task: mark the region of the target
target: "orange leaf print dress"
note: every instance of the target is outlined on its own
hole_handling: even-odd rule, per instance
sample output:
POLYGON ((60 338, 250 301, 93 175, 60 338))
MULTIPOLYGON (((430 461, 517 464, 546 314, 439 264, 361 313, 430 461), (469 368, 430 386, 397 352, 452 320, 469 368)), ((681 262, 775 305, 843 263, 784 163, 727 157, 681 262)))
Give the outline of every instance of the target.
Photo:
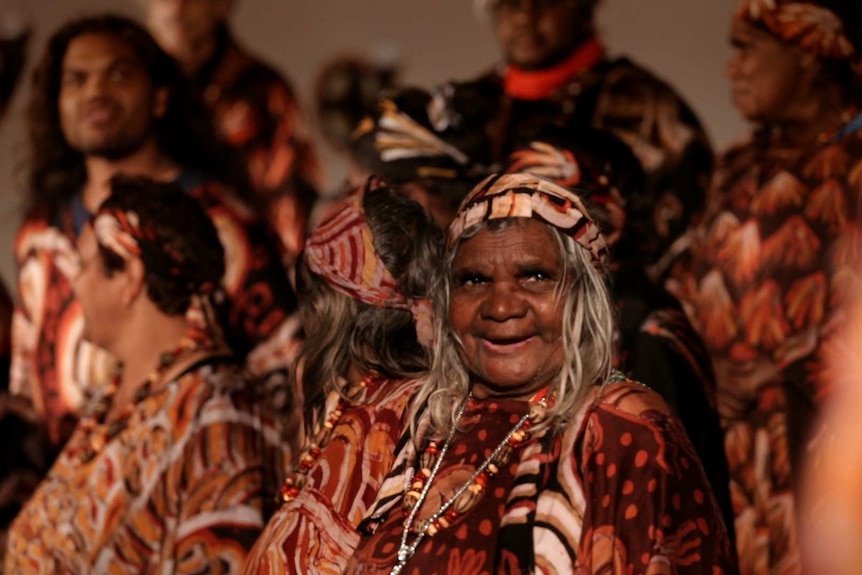
POLYGON ((860 286, 857 274, 860 248, 859 205, 862 188, 862 137, 858 132, 802 150, 784 148, 765 134, 755 134, 750 141, 725 153, 715 176, 705 220, 696 231, 690 268, 669 283, 707 345, 716 369, 719 396, 731 397, 741 405, 742 413, 726 420, 726 449, 731 470, 731 489, 735 507, 738 548, 742 574, 800 573, 796 531, 794 483, 810 422, 833 384, 825 359, 834 354, 837 331, 860 286))

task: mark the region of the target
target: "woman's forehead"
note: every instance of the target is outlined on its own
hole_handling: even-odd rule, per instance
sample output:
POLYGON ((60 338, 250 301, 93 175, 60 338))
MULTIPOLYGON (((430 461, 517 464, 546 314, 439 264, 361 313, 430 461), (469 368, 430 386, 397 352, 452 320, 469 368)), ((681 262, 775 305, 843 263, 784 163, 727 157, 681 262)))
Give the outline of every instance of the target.
POLYGON ((546 224, 529 218, 514 218, 502 220, 495 220, 481 224, 473 233, 466 234, 456 246, 452 266, 467 264, 488 263, 492 261, 541 260, 558 265, 560 260, 559 244, 556 240, 554 230, 546 224))

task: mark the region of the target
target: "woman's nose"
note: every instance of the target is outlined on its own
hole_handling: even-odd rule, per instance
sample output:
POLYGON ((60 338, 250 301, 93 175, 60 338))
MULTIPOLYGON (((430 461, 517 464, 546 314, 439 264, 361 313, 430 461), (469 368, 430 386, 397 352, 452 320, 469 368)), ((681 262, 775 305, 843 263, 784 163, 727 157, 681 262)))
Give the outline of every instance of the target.
POLYGON ((516 318, 523 317, 526 312, 526 303, 518 287, 505 283, 495 283, 490 290, 483 304, 481 311, 482 317, 493 321, 502 322, 516 318))

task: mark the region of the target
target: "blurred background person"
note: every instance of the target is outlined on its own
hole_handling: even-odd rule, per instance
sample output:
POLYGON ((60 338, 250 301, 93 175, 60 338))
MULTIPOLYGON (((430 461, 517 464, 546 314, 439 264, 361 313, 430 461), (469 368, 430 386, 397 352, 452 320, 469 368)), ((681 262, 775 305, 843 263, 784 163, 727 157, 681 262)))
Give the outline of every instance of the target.
POLYGON ((727 150, 721 159, 710 194, 706 219, 693 233, 693 263, 669 283, 707 345, 715 369, 718 408, 726 429, 726 449, 730 466, 738 548, 743 573, 799 573, 801 569, 798 544, 796 495, 801 471, 811 464, 805 448, 811 424, 835 379, 827 361, 842 345, 836 334, 857 291, 855 269, 859 238, 860 174, 862 170, 862 136, 851 125, 862 104, 858 66, 862 51, 862 3, 837 0, 821 0, 809 2, 744 0, 738 7, 730 29, 734 55, 727 68, 736 108, 755 127, 748 140, 727 150))
POLYGON ((6 573, 237 573, 264 523, 265 474, 275 471, 266 466, 265 425, 252 387, 242 374, 242 365, 218 334, 190 319, 189 310, 207 308, 225 273, 225 254, 216 229, 201 205, 175 184, 121 177, 110 180, 111 193, 84 226, 75 243, 80 257, 72 285, 83 314, 83 336, 115 356, 122 366, 110 383, 98 389, 71 438, 47 476, 11 527, 4 568, 6 573))
POLYGON ((859 383, 862 365, 862 308, 857 305, 841 335, 844 346, 827 360, 834 376, 834 392, 824 405, 820 419, 816 424, 807 458, 808 464, 805 469, 800 514, 800 546, 803 562, 803 573, 813 575, 820 573, 847 575, 857 573, 862 562, 862 549, 859 544, 862 533, 862 433, 862 387, 859 383))
POLYGON ((299 267, 300 301, 307 334, 300 357, 307 433, 304 449, 287 476, 282 493, 284 504, 262 533, 247 562, 244 574, 342 572, 359 539, 356 527, 374 502, 378 489, 391 468, 409 402, 418 390, 421 378, 429 368, 432 331, 429 296, 435 283, 442 250, 442 234, 419 205, 373 177, 343 200, 329 206, 322 221, 310 237, 299 267))
MULTIPOLYGON (((500 66, 472 82, 452 84, 441 88, 448 98, 469 102, 456 107, 466 106, 485 116, 486 126, 495 150, 495 159, 502 160, 521 142, 529 141, 537 130, 553 125, 573 130, 582 125, 610 131, 629 146, 640 162, 646 175, 644 197, 650 206, 649 219, 655 221, 655 234, 643 238, 653 255, 650 260, 668 265, 662 257, 685 231, 689 222, 702 210, 713 162, 711 146, 698 118, 673 88, 628 58, 608 58, 596 25, 596 11, 600 0, 476 0, 476 7, 489 16, 504 60, 500 66)), ((654 268, 649 275, 657 282, 665 268, 654 268)))
POLYGON ((311 143, 311 134, 300 111, 291 85, 279 71, 246 51, 236 40, 230 29, 229 17, 236 0, 145 0, 147 26, 163 49, 179 62, 183 72, 199 91, 211 111, 220 134, 240 152, 248 169, 255 198, 243 198, 252 205, 257 205, 275 228, 284 246, 286 263, 291 270, 307 235, 307 223, 322 180, 317 158, 311 143))
MULTIPOLYGON (((378 99, 383 91, 393 88, 399 77, 400 67, 397 57, 394 53, 369 57, 358 55, 347 55, 335 58, 324 64, 314 83, 314 98, 317 127, 324 141, 337 155, 344 164, 348 189, 358 186, 368 177, 366 171, 357 165, 352 148, 353 135, 364 119, 375 113, 378 99)), ((332 172, 333 166, 328 165, 327 170, 332 172)))
POLYGON ((378 101, 374 113, 363 120, 352 136, 352 151, 358 174, 377 174, 422 205, 441 228, 447 227, 463 199, 471 189, 489 173, 490 155, 490 143, 481 125, 472 123, 469 110, 457 110, 444 98, 419 88, 397 88, 383 94, 378 101))
POLYGON ((70 274, 77 256, 74 244, 88 219, 109 192, 108 181, 118 173, 145 175, 161 181, 173 181, 205 207, 217 228, 226 253, 225 297, 217 305, 226 340, 258 378, 284 367, 289 360, 291 335, 296 328, 295 297, 279 257, 278 239, 236 196, 230 184, 242 185, 243 173, 231 150, 219 144, 206 112, 186 90, 177 66, 140 25, 124 18, 106 15, 71 21, 54 33, 36 72, 30 104, 29 212, 17 235, 16 248, 19 296, 13 326, 12 392, 30 400, 49 430, 53 442, 60 447, 69 435, 86 396, 108 380, 113 361, 109 354, 81 338, 81 307, 71 288, 70 274))

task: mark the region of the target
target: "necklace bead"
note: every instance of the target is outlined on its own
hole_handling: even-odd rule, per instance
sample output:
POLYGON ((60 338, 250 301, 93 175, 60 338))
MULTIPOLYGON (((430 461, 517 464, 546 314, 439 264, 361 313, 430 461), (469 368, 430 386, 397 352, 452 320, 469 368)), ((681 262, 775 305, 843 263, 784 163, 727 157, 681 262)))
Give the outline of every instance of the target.
MULTIPOLYGON (((426 536, 433 537, 442 529, 448 528, 451 524, 474 507, 488 484, 489 480, 499 472, 500 466, 505 465, 514 451, 521 447, 528 436, 526 430, 543 420, 549 403, 554 400, 544 389, 530 400, 530 409, 515 425, 467 481, 430 517, 420 521, 416 516, 427 497, 434 480, 438 475, 444 459, 454 439, 457 427, 454 425, 442 447, 435 441, 429 441, 420 457, 421 469, 412 477, 410 490, 404 495, 402 509, 405 516, 404 528, 397 557, 399 562, 390 570, 390 575, 399 575, 426 536), (416 537, 411 545, 407 543, 411 533, 416 537), (541 410, 532 409, 537 404, 542 404, 541 410)), ((474 400, 470 391, 459 408, 456 421, 460 422, 467 408, 474 400)))
POLYGON ((357 384, 342 390, 342 394, 333 410, 327 414, 321 428, 310 443, 299 455, 296 464, 286 477, 280 490, 280 504, 288 503, 297 497, 307 480, 308 473, 313 469, 325 446, 331 438, 332 433, 339 423, 346 409, 354 402, 361 400, 364 395, 378 386, 384 379, 375 374, 368 374, 357 384))

